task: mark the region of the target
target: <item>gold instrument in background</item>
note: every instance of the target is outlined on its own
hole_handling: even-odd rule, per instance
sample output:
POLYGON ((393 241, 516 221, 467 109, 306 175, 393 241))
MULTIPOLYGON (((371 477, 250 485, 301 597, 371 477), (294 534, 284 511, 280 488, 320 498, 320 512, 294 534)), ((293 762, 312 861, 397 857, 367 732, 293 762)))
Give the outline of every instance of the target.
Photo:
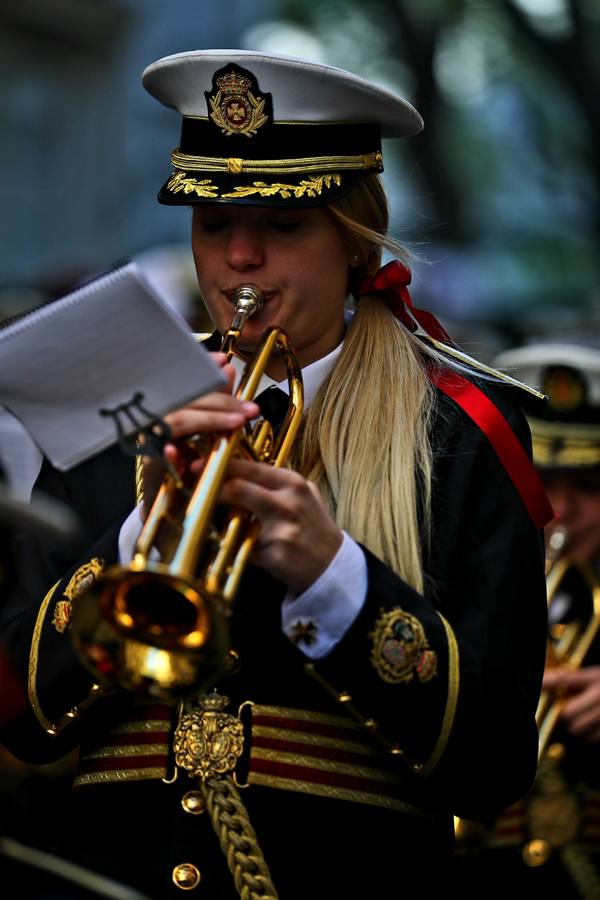
MULTIPOLYGON (((285 465, 299 427, 303 409, 302 372, 286 332, 273 326, 266 330, 243 374, 235 395, 243 401, 253 400, 272 353, 278 350, 286 365, 290 399, 286 416, 277 434, 269 421, 260 420, 252 430, 247 426, 229 434, 212 435, 212 445, 206 449, 206 436, 198 436, 196 456, 205 460, 201 474, 191 484, 177 483, 170 473, 165 477, 138 539, 131 565, 110 567, 84 595, 78 597, 73 612, 73 638, 81 658, 99 682, 161 697, 184 696, 207 691, 225 670, 228 647, 227 617, 258 534, 258 522, 244 511, 219 506, 219 497, 231 459, 238 457, 264 462, 277 467, 285 465), (161 549, 160 563, 150 557, 158 541, 161 549)), ((230 359, 237 348, 245 321, 263 306, 261 290, 252 285, 242 285, 233 293, 234 317, 220 347, 230 359)), ((196 445, 193 439, 187 441, 184 450, 196 445)))
MULTIPOLYGON (((586 602, 577 604, 575 610, 566 601, 562 619, 557 614, 556 621, 550 620, 546 656, 546 670, 561 666, 575 671, 581 667, 600 628, 600 582, 592 567, 574 560, 569 554, 568 533, 562 526, 558 526, 549 533, 546 544, 546 584, 548 608, 561 601, 560 594, 562 588, 576 588, 586 602)), ((539 735, 538 748, 538 769, 534 791, 534 801, 537 819, 528 822, 527 828, 536 835, 522 847, 522 857, 527 866, 542 865, 548 858, 553 847, 545 838, 545 791, 548 790, 550 812, 547 817, 551 823, 560 798, 562 803, 562 777, 557 775, 566 747, 553 740, 565 699, 554 692, 542 691, 535 716, 539 735)), ((454 817, 454 828, 457 854, 462 855, 481 850, 493 837, 481 823, 454 817)), ((509 817, 509 827, 514 827, 514 820, 509 817)), ((566 807, 561 806, 564 816, 566 807)), ((555 826, 554 835, 559 834, 555 826)))
MULTIPOLYGON (((577 577, 584 594, 589 598, 589 607, 584 613, 580 610, 561 621, 550 621, 546 660, 546 669, 561 667, 576 670, 582 666, 600 627, 600 581, 592 566, 588 564, 577 562, 569 556, 568 535, 564 528, 559 526, 550 533, 547 544, 546 576, 547 596, 549 611, 567 577, 577 577)), ((564 698, 543 690, 540 698, 536 715, 539 737, 538 760, 542 759, 548 751, 552 737, 559 720, 564 698)))

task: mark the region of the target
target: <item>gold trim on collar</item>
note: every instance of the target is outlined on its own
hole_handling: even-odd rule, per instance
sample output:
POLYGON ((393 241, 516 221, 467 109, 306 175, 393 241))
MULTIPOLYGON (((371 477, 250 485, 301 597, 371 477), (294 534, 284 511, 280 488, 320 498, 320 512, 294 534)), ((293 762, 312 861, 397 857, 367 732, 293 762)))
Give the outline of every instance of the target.
POLYGON ((382 153, 378 151, 366 154, 346 156, 330 156, 282 159, 251 159, 208 157, 184 154, 178 148, 170 155, 173 166, 182 171, 223 172, 230 174, 276 174, 326 172, 341 170, 374 170, 379 171, 383 170, 382 153))

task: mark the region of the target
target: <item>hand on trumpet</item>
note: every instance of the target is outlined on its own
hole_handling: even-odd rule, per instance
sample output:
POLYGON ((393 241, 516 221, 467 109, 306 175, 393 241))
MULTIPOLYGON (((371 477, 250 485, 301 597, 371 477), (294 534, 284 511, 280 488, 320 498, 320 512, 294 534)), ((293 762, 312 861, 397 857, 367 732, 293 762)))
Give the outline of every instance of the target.
POLYGON ((333 519, 316 487, 295 471, 238 459, 233 462, 221 495, 224 502, 246 510, 254 514, 260 523, 260 533, 253 552, 252 561, 285 583, 293 593, 300 594, 311 586, 330 564, 342 544, 343 534, 333 519))
MULTIPOLYGON (((243 403, 231 394, 235 375, 233 367, 227 362, 225 354, 214 351, 211 356, 227 378, 228 384, 219 391, 211 392, 191 402, 186 406, 165 416, 165 420, 171 429, 172 441, 165 446, 164 455, 184 480, 187 468, 194 475, 201 467, 202 463, 197 454, 193 454, 181 439, 192 435, 231 431, 241 427, 248 421, 257 416, 260 408, 254 403, 243 403)), ((143 472, 143 494, 142 517, 144 521, 155 498, 164 476, 164 465, 157 459, 150 457, 144 457, 143 472)))
MULTIPOLYGON (((255 515, 260 523, 260 532, 252 556, 253 562, 284 582, 292 592, 299 594, 308 588, 325 570, 341 546, 343 535, 331 516, 316 488, 297 473, 288 469, 237 459, 231 465, 221 496, 223 502, 245 510, 255 515)), ((172 431, 173 442, 166 445, 164 455, 185 481, 187 475, 198 476, 204 462, 202 456, 191 452, 184 439, 189 436, 233 431, 259 415, 259 407, 254 402, 242 402, 231 394, 235 372, 221 352, 212 356, 228 378, 228 386, 221 391, 207 394, 164 417, 172 431)), ((154 459, 146 458, 144 462, 144 516, 151 506, 164 476, 164 467, 154 459)))
POLYGON ((543 688, 564 699, 560 715, 562 721, 570 733, 590 742, 600 742, 600 666, 590 666, 575 670, 557 667, 544 672, 543 688))

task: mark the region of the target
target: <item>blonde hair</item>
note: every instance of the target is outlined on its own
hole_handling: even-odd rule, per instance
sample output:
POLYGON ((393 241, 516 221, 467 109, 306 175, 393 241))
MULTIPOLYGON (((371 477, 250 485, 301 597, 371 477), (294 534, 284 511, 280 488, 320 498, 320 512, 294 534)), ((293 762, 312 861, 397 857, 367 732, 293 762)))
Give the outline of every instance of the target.
MULTIPOLYGON (((368 296, 361 299, 351 322, 340 356, 307 413, 294 465, 318 487, 340 526, 380 558, 417 590, 423 591, 422 541, 428 537, 431 491, 432 458, 429 435, 433 404, 433 390, 425 373, 425 362, 419 341, 402 326, 380 299, 368 296)), ((350 271, 350 292, 356 286, 356 277, 379 268, 384 247, 407 259, 407 253, 386 236, 389 216, 385 193, 376 175, 363 179, 351 192, 327 207, 347 241, 349 253, 358 256, 358 266, 350 271)))

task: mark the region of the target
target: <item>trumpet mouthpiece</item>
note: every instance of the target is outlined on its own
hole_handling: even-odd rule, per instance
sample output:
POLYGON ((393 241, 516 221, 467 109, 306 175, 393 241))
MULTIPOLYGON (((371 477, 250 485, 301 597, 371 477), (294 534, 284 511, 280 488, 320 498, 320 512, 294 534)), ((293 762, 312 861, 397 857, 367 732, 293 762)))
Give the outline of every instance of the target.
POLYGON ((262 292, 257 286, 250 284, 245 284, 239 286, 232 294, 231 301, 237 313, 242 313, 246 316, 251 316, 258 312, 262 309, 264 298, 262 292))

